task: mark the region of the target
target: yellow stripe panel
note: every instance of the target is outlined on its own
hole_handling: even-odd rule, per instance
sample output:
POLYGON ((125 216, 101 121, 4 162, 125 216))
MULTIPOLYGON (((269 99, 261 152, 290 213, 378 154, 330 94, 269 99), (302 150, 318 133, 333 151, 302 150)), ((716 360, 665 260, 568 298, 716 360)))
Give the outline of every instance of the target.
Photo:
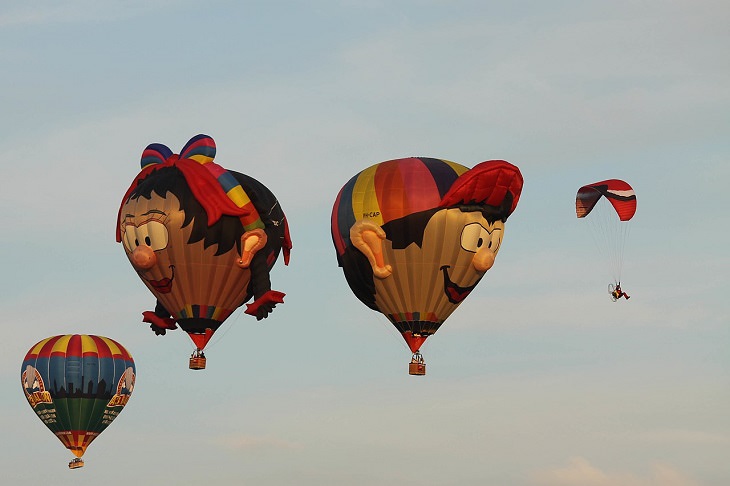
POLYGON ((200 165, 204 165, 213 161, 214 159, 204 155, 200 154, 190 157, 188 158, 202 164, 200 165))
POLYGON ((352 198, 353 212, 356 221, 362 220, 365 216, 379 225, 383 225, 383 220, 374 186, 374 181, 375 173, 379 165, 375 165, 362 171, 358 177, 353 188, 352 198))
POLYGON ((98 355, 98 348, 96 343, 90 336, 86 335, 80 335, 82 347, 81 345, 82 352, 82 356, 84 352, 85 353, 90 352, 94 354, 98 355))
POLYGON ((238 185, 227 192, 228 197, 240 208, 251 202, 247 194, 240 185, 238 185))
POLYGON ((51 351, 52 352, 60 352, 65 354, 68 346, 68 343, 73 335, 64 335, 55 343, 51 351))
POLYGON ((450 166, 459 176, 466 172, 466 171, 470 170, 469 168, 457 163, 450 161, 442 159, 442 161, 450 166))
POLYGON ((45 344, 52 339, 52 336, 41 341, 35 346, 33 347, 29 353, 29 354, 38 355, 45 344))
POLYGON ((101 337, 101 338, 107 345, 110 349, 111 352, 113 356, 117 355, 121 355, 123 354, 121 350, 113 340, 107 338, 101 337))

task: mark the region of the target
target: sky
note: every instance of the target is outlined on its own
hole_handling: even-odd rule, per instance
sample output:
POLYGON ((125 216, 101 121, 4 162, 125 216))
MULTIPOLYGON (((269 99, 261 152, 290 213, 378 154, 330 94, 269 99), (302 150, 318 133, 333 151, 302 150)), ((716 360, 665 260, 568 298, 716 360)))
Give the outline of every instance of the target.
POLYGON ((97 0, 54 2, 0 2, 0 139, 5 147, 0 172, 0 298, 4 335, 0 345, 0 422, 5 444, 0 462, 7 485, 237 484, 292 485, 722 486, 730 479, 730 363, 729 238, 730 121, 729 4, 721 0, 627 1, 344 0, 280 1, 97 0), (381 161, 410 156, 445 158, 470 167, 489 159, 506 159, 520 168, 526 184, 493 269, 422 350, 428 366, 426 377, 408 376, 409 350, 391 323, 356 300, 337 265, 328 224, 338 189, 360 170, 381 161), (286 293, 285 301, 263 322, 239 312, 229 318, 206 349, 207 370, 191 372, 186 365, 193 344, 181 330, 156 337, 140 317, 155 304, 115 240, 114 227, 120 200, 137 172, 143 147, 158 141, 177 151, 199 132, 214 137, 219 165, 255 177, 275 193, 288 217, 294 246, 289 267, 279 261, 272 272, 272 288, 286 293), (67 470, 72 456, 32 412, 18 383, 25 353, 42 338, 71 333, 103 335, 124 344, 136 361, 137 381, 133 396, 118 419, 87 449, 84 469, 67 470), (638 209, 626 244, 622 283, 632 300, 613 303, 605 290, 611 278, 584 224, 575 218, 574 199, 578 186, 610 178, 629 180, 637 193, 638 209))

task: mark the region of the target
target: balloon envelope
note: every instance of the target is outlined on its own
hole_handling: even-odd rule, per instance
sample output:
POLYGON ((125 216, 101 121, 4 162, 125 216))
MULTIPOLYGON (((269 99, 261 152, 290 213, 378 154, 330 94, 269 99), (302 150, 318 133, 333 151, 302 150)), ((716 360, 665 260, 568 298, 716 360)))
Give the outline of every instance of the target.
POLYGON ((472 169, 446 160, 416 157, 388 161, 371 166, 354 176, 339 192, 333 208, 331 223, 332 235, 338 261, 353 292, 365 305, 385 315, 403 336, 412 351, 417 352, 424 340, 435 332, 475 287, 492 264, 501 244, 506 219, 516 207, 522 188, 522 177, 518 168, 504 161, 490 161, 479 164, 472 169))
POLYGON ((135 179, 122 200, 117 223, 117 241, 122 242, 127 257, 140 278, 157 299, 155 311, 144 312, 145 319, 159 335, 178 325, 189 334, 199 350, 203 349, 215 331, 243 303, 255 298, 245 312, 264 319, 277 303, 283 302, 283 293, 272 290, 269 273, 283 249, 286 264, 291 246, 286 218, 275 196, 262 184, 249 176, 225 169, 213 162, 217 148, 212 138, 202 134, 192 138, 178 155, 162 144, 151 144, 143 152, 141 160, 142 170, 135 179))
POLYGON ((39 418, 76 457, 81 457, 91 442, 109 426, 124 408, 131 396, 135 382, 135 365, 131 355, 123 346, 111 339, 99 336, 74 334, 49 337, 39 342, 30 349, 24 358, 21 369, 21 382, 26 399, 39 418))

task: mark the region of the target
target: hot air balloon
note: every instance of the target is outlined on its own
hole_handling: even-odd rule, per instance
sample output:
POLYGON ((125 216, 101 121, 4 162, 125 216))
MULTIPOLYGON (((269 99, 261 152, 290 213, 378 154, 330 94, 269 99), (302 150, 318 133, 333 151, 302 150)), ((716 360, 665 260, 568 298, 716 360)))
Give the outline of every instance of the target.
POLYGON ((447 160, 414 157, 387 161, 372 166, 355 175, 340 191, 333 206, 331 229, 338 262, 353 293, 368 307, 385 315, 402 335, 413 354, 409 366, 409 374, 425 375, 425 364, 419 348, 435 332, 475 287, 493 264, 502 242, 505 221, 517 206, 523 183, 522 175, 516 166, 501 160, 484 161, 471 169, 447 160))
POLYGON ((624 250, 630 228, 630 222, 636 211, 636 196, 632 187, 624 181, 616 179, 611 179, 582 186, 578 191, 576 197, 576 216, 586 221, 598 249, 605 260, 613 280, 608 287, 609 295, 614 302, 623 297, 627 300, 631 297, 621 289, 621 275, 623 266, 624 250))
POLYGON ((25 356, 21 369, 21 383, 28 403, 43 422, 76 457, 69 464, 69 468, 73 469, 84 466, 82 458, 89 444, 101 434, 121 412, 131 396, 135 382, 135 365, 131 355, 123 346, 111 339, 99 336, 74 334, 49 337, 35 344, 25 356))
POLYGON ((137 274, 157 299, 155 310, 143 312, 143 319, 160 336, 179 325, 191 338, 196 348, 189 361, 190 369, 204 369, 206 362, 203 350, 213 334, 238 307, 254 298, 244 311, 260 320, 267 317, 278 303, 283 303, 284 293, 271 289, 270 272, 281 250, 287 265, 291 246, 287 220, 275 196, 261 183, 249 176, 228 170, 213 162, 216 152, 215 143, 211 137, 201 134, 192 138, 177 155, 163 144, 150 144, 142 153, 141 170, 123 197, 117 220, 116 235, 137 274))

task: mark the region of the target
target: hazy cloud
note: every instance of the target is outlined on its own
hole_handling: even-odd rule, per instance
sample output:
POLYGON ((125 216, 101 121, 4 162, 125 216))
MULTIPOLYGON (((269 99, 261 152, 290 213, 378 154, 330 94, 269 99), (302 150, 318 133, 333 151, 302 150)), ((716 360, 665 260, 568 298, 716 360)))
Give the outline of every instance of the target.
POLYGON ((302 446, 294 442, 271 437, 258 437, 242 435, 220 437, 211 441, 214 443, 227 449, 235 450, 246 449, 262 450, 269 449, 297 449, 302 446))
POLYGON ((623 472, 607 472, 593 465, 583 457, 573 457, 567 466, 540 471, 534 474, 530 484, 537 486, 700 486, 698 483, 670 465, 659 463, 653 464, 650 471, 645 474, 638 474, 623 472))

